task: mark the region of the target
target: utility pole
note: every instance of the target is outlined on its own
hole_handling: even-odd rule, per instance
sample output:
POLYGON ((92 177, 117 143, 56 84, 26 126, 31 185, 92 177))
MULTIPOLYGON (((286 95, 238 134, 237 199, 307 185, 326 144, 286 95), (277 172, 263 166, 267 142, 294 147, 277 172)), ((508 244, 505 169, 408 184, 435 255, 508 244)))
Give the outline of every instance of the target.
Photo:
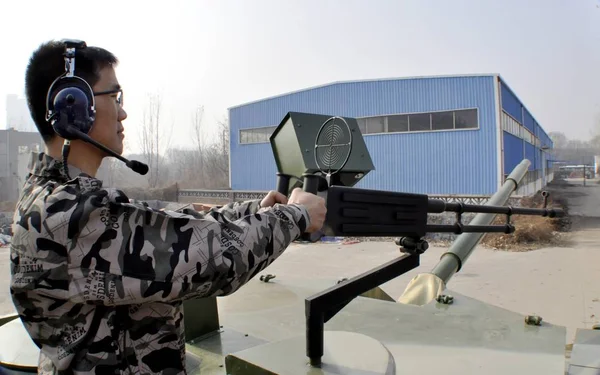
POLYGON ((586 170, 585 159, 584 157, 582 161, 583 169, 583 185, 585 188, 586 184, 586 170))

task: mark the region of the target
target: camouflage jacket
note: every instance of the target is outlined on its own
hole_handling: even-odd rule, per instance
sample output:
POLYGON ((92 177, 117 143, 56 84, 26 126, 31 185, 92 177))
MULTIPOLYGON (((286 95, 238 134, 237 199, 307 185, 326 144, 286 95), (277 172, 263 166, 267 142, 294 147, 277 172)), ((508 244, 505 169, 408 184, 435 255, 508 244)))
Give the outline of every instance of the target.
POLYGON ((131 200, 120 190, 102 187, 102 181, 70 168, 70 181, 62 171, 62 162, 41 153, 33 155, 28 176, 15 211, 11 249, 11 295, 20 318, 35 343, 41 348, 38 373, 48 374, 61 372, 111 374, 176 374, 185 373, 185 345, 182 300, 195 297, 222 296, 233 293, 277 258, 309 226, 309 218, 304 206, 276 205, 270 208, 259 208, 259 200, 231 204, 204 212, 189 210, 179 212, 155 210, 142 203, 131 200))

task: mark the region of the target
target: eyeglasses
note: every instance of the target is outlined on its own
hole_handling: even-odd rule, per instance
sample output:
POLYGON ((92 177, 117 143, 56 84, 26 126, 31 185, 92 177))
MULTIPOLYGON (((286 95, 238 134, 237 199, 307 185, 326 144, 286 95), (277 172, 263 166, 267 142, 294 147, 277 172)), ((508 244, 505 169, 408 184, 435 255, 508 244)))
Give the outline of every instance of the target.
POLYGON ((109 95, 113 94, 117 94, 116 101, 122 108, 123 106, 123 91, 122 89, 118 89, 116 90, 111 90, 99 92, 93 92, 94 96, 109 95))

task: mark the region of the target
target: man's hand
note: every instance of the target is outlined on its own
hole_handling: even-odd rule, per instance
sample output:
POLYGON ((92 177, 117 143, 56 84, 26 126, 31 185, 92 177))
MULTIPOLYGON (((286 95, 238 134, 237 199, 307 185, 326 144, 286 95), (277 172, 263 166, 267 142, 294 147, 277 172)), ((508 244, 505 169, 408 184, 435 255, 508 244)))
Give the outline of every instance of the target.
POLYGON ((296 204, 303 205, 308 211, 310 219, 310 227, 307 228, 306 232, 311 233, 319 230, 323 227, 326 216, 327 209, 325 203, 325 199, 314 194, 308 193, 299 188, 293 190, 288 202, 290 204, 296 204))
POLYGON ((278 203, 281 204, 287 204, 288 200, 286 196, 276 191, 270 191, 265 198, 264 197, 260 204, 262 209, 263 208, 268 207, 272 207, 273 205, 278 203))

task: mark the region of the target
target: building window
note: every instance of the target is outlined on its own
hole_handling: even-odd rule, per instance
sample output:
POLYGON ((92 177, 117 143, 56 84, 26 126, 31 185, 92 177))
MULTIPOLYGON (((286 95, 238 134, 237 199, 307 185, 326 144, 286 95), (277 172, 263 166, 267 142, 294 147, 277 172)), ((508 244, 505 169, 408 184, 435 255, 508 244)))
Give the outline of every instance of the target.
POLYGON ((454 112, 438 112, 431 114, 431 126, 432 130, 449 130, 454 129, 455 123, 454 112))
POLYGON ((534 143, 534 138, 532 133, 524 127, 521 127, 523 134, 522 138, 529 143, 532 144, 534 143))
POLYGON ((520 138, 521 138, 520 130, 521 126, 520 124, 505 112, 503 112, 502 115, 502 126, 503 130, 520 138))
POLYGON ((366 119, 364 118, 357 118, 358 127, 362 134, 366 134, 367 132, 366 123, 366 119))
POLYGON ((460 110, 454 111, 455 119, 455 129, 469 129, 478 128, 478 113, 476 109, 469 109, 467 110, 460 110))
POLYGON ((477 109, 467 109, 463 110, 445 111, 425 113, 397 114, 393 115, 361 118, 357 118, 358 125, 362 134, 410 132, 436 131, 474 129, 478 128, 478 114, 477 109))
POLYGON ((389 116, 387 117, 388 125, 388 132, 405 132, 409 131, 409 124, 408 115, 392 115, 394 116, 389 116))
POLYGON ((541 143, 540 139, 538 138, 528 129, 520 124, 513 118, 505 112, 503 110, 501 119, 502 123, 502 129, 507 132, 516 136, 536 146, 536 147, 540 147, 541 143))
POLYGON ((371 118, 367 118, 366 121, 366 133, 369 134, 380 133, 384 133, 385 131, 385 117, 373 117, 371 118))
POLYGON ((260 143, 264 143, 269 142, 269 138, 273 132, 276 128, 276 126, 272 126, 270 127, 263 127, 257 128, 241 129, 239 135, 240 133, 240 143, 245 144, 260 143))
MULTIPOLYGON (((385 116, 377 116, 356 118, 358 126, 362 134, 372 134, 410 132, 439 131, 455 130, 476 129, 479 127, 478 120, 478 109, 465 109, 459 110, 403 114, 396 114, 385 116)), ((240 129, 240 144, 264 143, 269 142, 269 138, 277 126, 270 127, 250 128, 240 129)))
POLYGON ((413 114, 409 115, 409 131, 413 132, 414 131, 427 131, 431 130, 431 114, 426 113, 424 114, 413 114))

